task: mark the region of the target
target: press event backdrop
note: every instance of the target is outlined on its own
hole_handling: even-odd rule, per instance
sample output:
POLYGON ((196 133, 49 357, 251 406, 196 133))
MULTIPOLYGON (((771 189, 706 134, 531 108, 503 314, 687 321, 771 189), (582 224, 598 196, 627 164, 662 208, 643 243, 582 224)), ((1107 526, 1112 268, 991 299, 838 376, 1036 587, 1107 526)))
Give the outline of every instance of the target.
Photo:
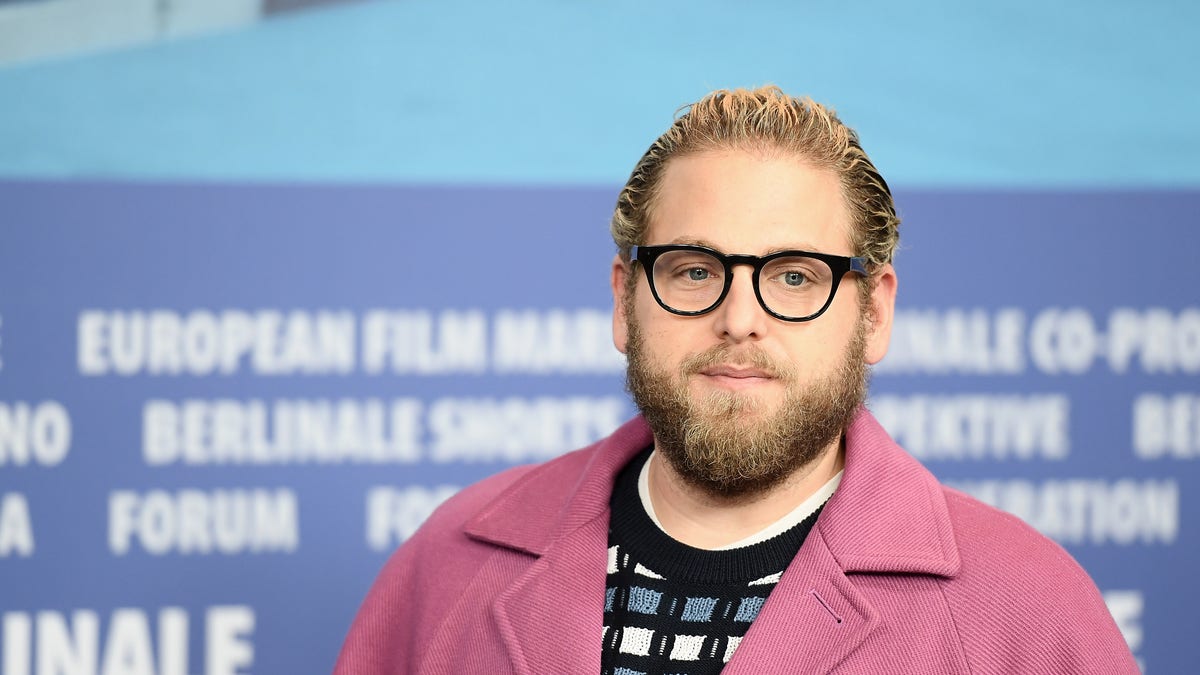
POLYGON ((359 602, 388 554, 453 490, 516 463, 540 461, 601 437, 634 412, 622 388, 623 359, 611 348, 607 218, 624 175, 678 107, 715 87, 773 83, 836 105, 895 187, 901 215, 900 297, 891 353, 875 372, 871 407, 900 443, 945 480, 1018 515, 1064 545, 1092 574, 1146 672, 1194 672, 1197 667, 1200 458, 1200 142, 1194 31, 1200 14, 1186 3, 1009 3, 966 10, 957 3, 760 4, 746 7, 712 1, 584 4, 526 1, 514 3, 362 3, 290 16, 230 34, 0 69, 0 667, 5 675, 327 673, 359 602))

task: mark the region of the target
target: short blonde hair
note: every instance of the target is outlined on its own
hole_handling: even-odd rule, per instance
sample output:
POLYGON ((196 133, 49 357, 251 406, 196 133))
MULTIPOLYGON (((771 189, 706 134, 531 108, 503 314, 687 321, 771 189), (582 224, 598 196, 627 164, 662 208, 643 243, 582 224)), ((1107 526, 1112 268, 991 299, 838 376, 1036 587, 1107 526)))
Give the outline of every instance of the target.
POLYGON ((808 99, 791 97, 773 85, 754 89, 717 90, 681 110, 672 126, 654 142, 638 162, 619 195, 611 223, 611 233, 623 259, 629 260, 631 246, 642 244, 665 168, 670 159, 700 152, 725 149, 778 150, 794 153, 816 167, 832 170, 840 180, 853 225, 851 240, 856 255, 866 257, 869 270, 891 262, 898 242, 898 219, 889 187, 861 147, 856 132, 843 124, 832 110, 808 99))

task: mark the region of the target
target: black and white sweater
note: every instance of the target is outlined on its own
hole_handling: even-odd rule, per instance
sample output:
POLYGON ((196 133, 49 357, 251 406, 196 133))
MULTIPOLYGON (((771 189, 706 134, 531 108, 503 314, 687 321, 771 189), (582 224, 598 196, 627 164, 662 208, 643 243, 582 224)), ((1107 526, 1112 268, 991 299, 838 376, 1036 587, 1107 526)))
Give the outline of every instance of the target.
POLYGON ((602 663, 602 675, 630 675, 719 673, 736 649, 783 572, 798 551, 818 517, 821 507, 781 534, 761 542, 726 550, 701 550, 673 540, 647 514, 638 492, 638 478, 650 454, 649 448, 634 458, 618 477, 611 501, 607 584, 605 600, 602 663))

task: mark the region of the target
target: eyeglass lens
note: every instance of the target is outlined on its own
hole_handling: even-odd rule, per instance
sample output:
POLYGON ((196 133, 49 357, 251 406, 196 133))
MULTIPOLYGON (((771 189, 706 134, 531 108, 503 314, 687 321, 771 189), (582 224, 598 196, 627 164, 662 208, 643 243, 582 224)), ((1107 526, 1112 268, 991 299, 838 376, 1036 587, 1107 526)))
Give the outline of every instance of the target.
MULTIPOLYGON (((758 283, 762 301, 772 311, 780 315, 797 318, 807 317, 821 310, 829 298, 833 282, 833 272, 826 263, 818 259, 799 256, 786 256, 770 260, 761 270, 758 283)), ((662 302, 674 310, 685 312, 706 311, 719 301, 726 282, 726 272, 721 261, 707 253, 691 250, 667 251, 657 258, 652 271, 655 287, 662 302)))

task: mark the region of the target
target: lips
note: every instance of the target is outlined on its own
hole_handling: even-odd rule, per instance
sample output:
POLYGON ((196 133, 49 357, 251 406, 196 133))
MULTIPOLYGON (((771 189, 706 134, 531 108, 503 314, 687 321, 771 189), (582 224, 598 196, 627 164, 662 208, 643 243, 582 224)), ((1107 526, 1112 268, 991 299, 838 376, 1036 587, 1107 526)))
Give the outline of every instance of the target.
POLYGON ((684 359, 679 368, 685 377, 698 377, 711 383, 730 388, 748 387, 775 382, 786 384, 794 380, 791 370, 785 362, 778 361, 756 346, 751 346, 745 349, 735 350, 724 344, 719 344, 684 359))
POLYGON ((775 376, 765 370, 754 368, 748 368, 726 365, 721 365, 705 368, 700 371, 702 375, 713 377, 724 377, 736 379, 749 379, 753 378, 764 379, 771 379, 775 376))

